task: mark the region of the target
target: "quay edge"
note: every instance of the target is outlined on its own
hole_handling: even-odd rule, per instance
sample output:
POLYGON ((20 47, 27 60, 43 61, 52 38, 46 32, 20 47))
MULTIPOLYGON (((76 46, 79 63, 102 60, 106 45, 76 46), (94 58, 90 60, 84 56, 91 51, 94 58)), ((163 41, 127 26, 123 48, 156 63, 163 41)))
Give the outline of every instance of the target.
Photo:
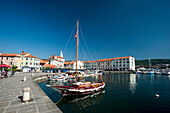
MULTIPOLYGON (((48 74, 46 73, 34 73, 34 77, 30 76, 33 74, 31 73, 14 73, 16 74, 12 77, 1 79, 0 80, 0 113, 6 113, 10 112, 17 113, 21 113, 25 112, 30 113, 42 113, 46 112, 51 113, 62 113, 62 112, 56 105, 45 93, 39 86, 36 82, 36 80, 35 79, 43 76, 44 77, 48 74), (24 87, 29 87, 31 90, 31 100, 28 102, 22 102, 22 97, 23 93, 22 91, 24 87), (23 79, 26 75, 26 81, 23 81, 23 79)), ((47 73, 49 74, 47 75, 53 75, 51 74, 47 73)))

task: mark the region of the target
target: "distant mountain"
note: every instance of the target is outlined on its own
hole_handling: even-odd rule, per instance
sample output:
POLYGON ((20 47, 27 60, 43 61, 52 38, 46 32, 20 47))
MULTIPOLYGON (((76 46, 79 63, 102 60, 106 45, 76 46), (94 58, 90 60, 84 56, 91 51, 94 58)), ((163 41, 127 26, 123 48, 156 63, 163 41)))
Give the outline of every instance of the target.
MULTIPOLYGON (((151 65, 164 64, 170 64, 170 59, 150 59, 151 63, 151 65)), ((145 59, 147 60, 136 60, 136 63, 135 61, 136 65, 149 65, 149 59, 145 59)))

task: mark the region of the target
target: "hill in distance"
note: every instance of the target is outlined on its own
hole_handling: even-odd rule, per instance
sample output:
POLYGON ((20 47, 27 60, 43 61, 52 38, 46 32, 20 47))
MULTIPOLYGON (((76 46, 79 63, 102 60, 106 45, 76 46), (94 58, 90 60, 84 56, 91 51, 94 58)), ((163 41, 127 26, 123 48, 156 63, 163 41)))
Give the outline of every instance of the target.
MULTIPOLYGON (((150 59, 151 65, 164 64, 170 64, 170 59, 150 59)), ((136 65, 149 65, 149 59, 144 59, 146 60, 136 60, 136 63, 135 61, 136 65)))

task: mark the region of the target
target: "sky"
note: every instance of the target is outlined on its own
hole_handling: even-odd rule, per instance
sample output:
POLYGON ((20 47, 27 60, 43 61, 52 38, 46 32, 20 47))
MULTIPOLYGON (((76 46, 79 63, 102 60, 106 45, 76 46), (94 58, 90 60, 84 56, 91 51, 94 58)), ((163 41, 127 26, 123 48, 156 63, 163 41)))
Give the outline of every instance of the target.
POLYGON ((127 56, 133 56, 136 60, 147 59, 170 58, 170 0, 0 0, 0 52, 5 53, 20 53, 24 51, 40 58, 48 59, 49 56, 54 55, 59 56, 62 49, 65 60, 75 60, 76 40, 73 35, 76 33, 76 22, 79 18, 80 26, 79 35, 80 39, 79 44, 79 60, 93 60, 127 56))

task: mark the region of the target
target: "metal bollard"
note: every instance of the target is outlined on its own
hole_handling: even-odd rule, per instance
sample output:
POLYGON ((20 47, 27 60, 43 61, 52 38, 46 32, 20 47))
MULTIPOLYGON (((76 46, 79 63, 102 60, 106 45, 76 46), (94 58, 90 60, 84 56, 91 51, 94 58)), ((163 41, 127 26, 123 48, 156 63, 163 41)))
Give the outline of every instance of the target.
POLYGON ((23 81, 26 81, 26 75, 23 79, 23 81))
POLYGON ((22 101, 29 101, 30 99, 30 88, 29 87, 25 87, 24 89, 23 87, 23 96, 22 101))

